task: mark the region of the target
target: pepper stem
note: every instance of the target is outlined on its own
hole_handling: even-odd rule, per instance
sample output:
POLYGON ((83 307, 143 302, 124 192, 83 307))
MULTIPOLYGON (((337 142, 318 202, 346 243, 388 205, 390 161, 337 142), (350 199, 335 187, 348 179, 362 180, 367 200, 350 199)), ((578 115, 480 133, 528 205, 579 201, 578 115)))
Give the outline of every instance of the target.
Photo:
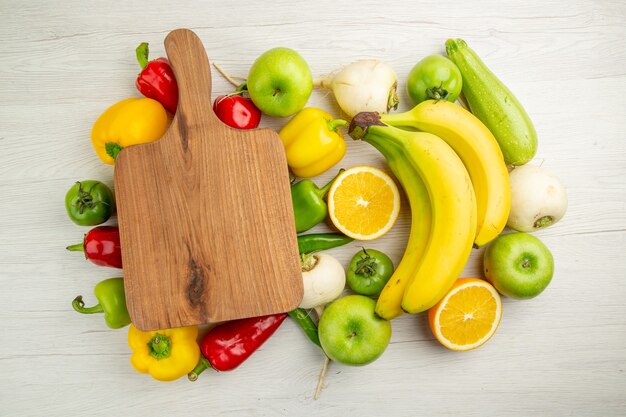
POLYGON ((144 42, 143 41, 136 49, 136 56, 140 66, 144 70, 148 64, 149 60, 149 50, 148 43, 144 42))
POLYGON ((336 132, 338 128, 347 124, 347 121, 343 119, 332 119, 334 120, 327 121, 327 125, 330 131, 335 132, 336 132))
POLYGON ((150 340, 147 344, 149 350, 149 354, 158 360, 166 358, 170 356, 171 350, 171 340, 168 336, 156 333, 150 340))
POLYGON ((82 242, 77 244, 71 245, 66 247, 66 250, 71 251, 77 251, 84 252, 84 242, 82 242))
POLYGON ((72 301, 72 306, 74 309, 76 311, 83 314, 88 314, 103 313, 104 311, 101 305, 97 304, 92 307, 84 307, 84 303, 81 294, 72 301))
POLYGON ((193 382, 197 380, 198 376, 207 369, 212 368, 212 367, 209 361, 203 356, 202 355, 198 363, 192 371, 188 373, 188 379, 193 382))
POLYGON ((332 185, 339 175, 345 171, 343 168, 339 170, 338 174, 334 177, 325 185, 317 191, 317 193, 320 198, 324 198, 330 189, 332 185))
POLYGON ((106 153, 114 159, 115 161, 119 153, 123 148, 122 146, 117 143, 106 143, 105 146, 106 153))

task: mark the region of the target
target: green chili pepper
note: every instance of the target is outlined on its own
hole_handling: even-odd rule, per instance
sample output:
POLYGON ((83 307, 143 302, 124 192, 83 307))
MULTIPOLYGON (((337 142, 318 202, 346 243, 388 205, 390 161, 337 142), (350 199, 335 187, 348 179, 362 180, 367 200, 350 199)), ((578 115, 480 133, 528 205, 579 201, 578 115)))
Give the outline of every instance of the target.
POLYGON ((310 229, 325 219, 328 213, 327 205, 324 199, 332 184, 339 174, 345 170, 341 169, 336 177, 334 178, 323 187, 319 188, 310 180, 303 180, 296 183, 291 186, 292 201, 294 212, 297 233, 301 233, 310 229))
POLYGON ((342 246, 354 240, 353 239, 345 235, 338 233, 321 233, 319 234, 312 234, 302 235, 297 237, 299 250, 299 254, 310 253, 342 246))
POLYGON ((318 329, 317 326, 311 318, 306 309, 298 308, 288 313, 289 316, 296 321, 296 322, 302 329, 310 340, 319 347, 321 348, 321 345, 318 333, 318 329))
POLYGON ((100 304, 90 307, 84 307, 84 303, 81 295, 77 296, 72 302, 72 306, 77 312, 85 314, 104 313, 104 318, 107 326, 114 329, 121 328, 131 323, 128 311, 127 311, 123 281, 123 278, 109 278, 97 284, 94 290, 94 294, 100 304))

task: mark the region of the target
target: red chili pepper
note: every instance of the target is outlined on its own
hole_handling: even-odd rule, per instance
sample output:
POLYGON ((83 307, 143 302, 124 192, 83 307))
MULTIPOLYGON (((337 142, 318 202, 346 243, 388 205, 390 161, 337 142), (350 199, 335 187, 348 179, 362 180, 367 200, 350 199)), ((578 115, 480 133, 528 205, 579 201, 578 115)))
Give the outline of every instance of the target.
POLYGON ((154 99, 163 105, 166 110, 173 114, 176 113, 178 102, 178 88, 176 79, 167 59, 162 57, 148 62, 149 49, 147 43, 141 43, 136 49, 136 53, 138 61, 142 69, 136 80, 136 87, 144 96, 154 99))
POLYGON ((218 96, 214 102, 213 109, 220 120, 229 126, 239 129, 253 129, 259 126, 261 118, 261 112, 254 104, 251 99, 242 96, 240 92, 235 94, 218 96))
POLYGON ((203 338, 200 344, 200 348, 203 356, 193 371, 187 375, 190 380, 195 381, 200 373, 210 367, 218 371, 227 371, 235 369, 253 353, 271 336, 287 317, 287 312, 272 315, 242 319, 223 323, 210 330, 203 338))
POLYGON ((83 242, 81 243, 69 246, 65 249, 72 251, 84 251, 85 258, 97 265, 118 268, 122 268, 122 262, 120 244, 119 229, 115 226, 97 226, 85 234, 83 242))

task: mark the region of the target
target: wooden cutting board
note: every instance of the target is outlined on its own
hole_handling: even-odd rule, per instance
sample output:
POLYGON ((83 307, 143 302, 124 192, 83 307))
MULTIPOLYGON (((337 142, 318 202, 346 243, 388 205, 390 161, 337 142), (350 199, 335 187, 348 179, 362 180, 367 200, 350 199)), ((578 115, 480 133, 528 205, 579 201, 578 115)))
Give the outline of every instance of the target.
POLYGON ((301 302, 303 291, 286 158, 278 134, 271 129, 237 130, 224 125, 212 111, 210 66, 202 43, 191 30, 179 29, 170 33, 165 40, 165 49, 178 82, 179 98, 178 110, 166 134, 159 141, 125 148, 116 160, 114 177, 124 270, 126 301, 132 322, 138 328, 145 331, 205 323, 209 323, 289 311, 301 302))

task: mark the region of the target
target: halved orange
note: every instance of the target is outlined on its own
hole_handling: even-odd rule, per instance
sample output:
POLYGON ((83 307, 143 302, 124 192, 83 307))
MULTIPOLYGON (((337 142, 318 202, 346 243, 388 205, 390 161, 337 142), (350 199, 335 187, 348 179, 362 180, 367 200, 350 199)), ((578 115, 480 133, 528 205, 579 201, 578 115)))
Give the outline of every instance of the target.
POLYGON ((498 328, 502 314, 502 305, 500 296, 493 286, 486 281, 476 278, 459 278, 450 290, 439 303, 431 308, 428 313, 430 328, 437 340, 446 347, 452 350, 463 351, 474 349, 482 345, 490 339, 498 328))
POLYGON ((387 233, 392 227, 397 219, 400 208, 400 197, 398 188, 392 178, 384 172, 371 166, 355 166, 341 173, 333 183, 328 193, 328 205, 329 217, 336 228, 346 235, 357 240, 373 240, 387 233))

